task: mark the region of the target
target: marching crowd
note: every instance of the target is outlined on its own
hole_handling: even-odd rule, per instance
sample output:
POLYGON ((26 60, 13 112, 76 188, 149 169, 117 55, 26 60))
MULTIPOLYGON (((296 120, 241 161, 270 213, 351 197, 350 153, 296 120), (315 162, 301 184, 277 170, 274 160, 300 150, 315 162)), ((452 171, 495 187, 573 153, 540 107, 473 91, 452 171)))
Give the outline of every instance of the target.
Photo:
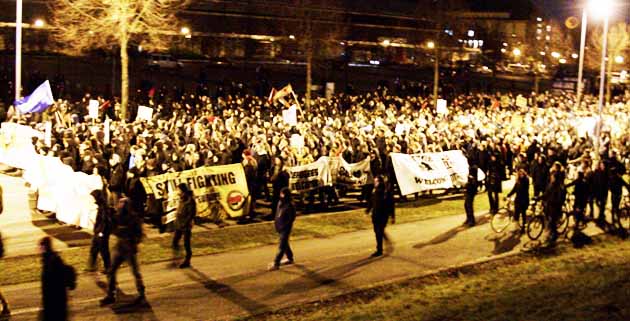
MULTIPOLYGON (((42 114, 14 116, 9 120, 43 129, 45 121, 53 121, 52 142, 35 141, 36 149, 40 154, 58 157, 75 170, 101 176, 104 188, 92 193, 99 207, 90 259, 91 269, 99 252, 109 277, 108 295, 101 303, 108 304, 115 300, 116 271, 123 261, 128 260, 134 272, 140 302, 144 300, 144 287, 135 256, 142 237, 141 217, 160 225, 165 214, 161 202, 146 194, 139 178, 207 166, 238 163, 243 164, 249 190, 254 199, 267 198, 272 201, 272 211, 281 240, 278 256, 270 268, 277 269, 283 256, 291 263, 293 256, 288 241, 295 213, 290 197, 288 167, 312 163, 322 156, 341 156, 350 163, 370 158, 370 170, 376 182, 366 185, 364 196, 373 215, 377 245, 375 256, 381 255, 385 226, 389 217, 394 217, 393 195, 397 181, 389 153, 417 153, 462 150, 467 157, 471 173, 466 191, 467 224, 474 225, 472 202, 477 191, 476 169, 484 171, 491 213, 498 211, 501 183, 517 171, 517 180, 512 194, 516 194, 516 214, 524 218, 529 201, 529 177, 534 188, 534 197, 543 199, 546 213, 555 218, 563 203, 569 176, 574 189, 576 210, 583 214, 588 204, 594 216, 593 203, 598 207, 597 219, 602 221, 609 190, 611 195, 613 219, 618 212, 622 186, 628 186, 623 177, 630 154, 630 93, 620 97, 604 111, 600 128, 590 121, 597 115, 595 97, 585 96, 580 106, 575 106, 573 95, 548 93, 519 97, 508 93, 461 95, 450 101, 447 112, 437 112, 430 97, 391 95, 385 90, 354 96, 340 94, 329 99, 315 98, 308 107, 303 101, 291 101, 298 106, 297 124, 291 125, 284 121, 281 110, 287 107, 277 101, 244 94, 226 94, 216 98, 193 94, 170 93, 159 88, 146 97, 133 101, 128 119, 119 119, 119 104, 99 98, 101 105, 98 119, 90 119, 87 107, 89 95, 79 102, 60 100, 42 114), (134 121, 137 105, 146 105, 154 109, 152 121, 134 121), (110 261, 108 242, 110 233, 118 235, 115 257, 110 261), (304 137, 303 147, 294 147, 289 140, 294 133, 304 137), (104 123, 110 125, 109 142, 105 137, 104 123), (577 175, 567 174, 567 167, 576 168, 577 175), (599 140, 592 136, 598 131, 602 133, 599 140)), ((192 223, 195 213, 195 202, 187 185, 179 185, 182 201, 177 211, 173 249, 179 248, 179 241, 183 236, 186 255, 180 267, 189 267, 192 254, 190 247, 192 223)), ((338 202, 335 188, 326 186, 320 190, 322 203, 338 202)))

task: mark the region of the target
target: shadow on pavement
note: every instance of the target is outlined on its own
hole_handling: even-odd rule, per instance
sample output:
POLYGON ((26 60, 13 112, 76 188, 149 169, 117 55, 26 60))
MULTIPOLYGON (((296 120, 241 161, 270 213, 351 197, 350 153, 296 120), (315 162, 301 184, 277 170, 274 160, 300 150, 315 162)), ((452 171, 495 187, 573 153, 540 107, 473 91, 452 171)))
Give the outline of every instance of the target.
POLYGON ((517 230, 506 233, 496 234, 486 240, 494 242, 494 248, 492 254, 496 255, 506 253, 513 250, 517 246, 521 243, 521 233, 517 230))
POLYGON ((62 242, 69 247, 73 247, 86 246, 91 244, 92 235, 84 230, 80 230, 69 225, 63 225, 54 219, 47 218, 43 215, 36 212, 32 211, 32 225, 38 228, 49 236, 62 242))
POLYGON ((269 307, 256 301, 251 299, 235 290, 231 286, 212 279, 200 271, 192 267, 184 273, 192 280, 202 284, 205 288, 219 296, 220 296, 241 307, 250 313, 260 312, 269 310, 269 307))
MULTIPOLYGON (((448 241, 453 238, 458 234, 468 229, 474 227, 469 227, 465 225, 461 225, 454 228, 443 233, 438 235, 432 239, 426 242, 419 243, 414 245, 413 248, 417 249, 421 249, 428 246, 440 244, 448 241)), ((490 218, 488 215, 484 215, 476 220, 476 225, 482 225, 489 222, 490 218)))

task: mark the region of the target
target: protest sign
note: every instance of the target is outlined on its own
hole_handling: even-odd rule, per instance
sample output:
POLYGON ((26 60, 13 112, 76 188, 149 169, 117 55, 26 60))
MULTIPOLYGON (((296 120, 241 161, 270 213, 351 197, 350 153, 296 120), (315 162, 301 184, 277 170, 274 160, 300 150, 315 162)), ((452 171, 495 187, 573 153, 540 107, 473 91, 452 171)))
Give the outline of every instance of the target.
POLYGON ((443 99, 438 99, 437 101, 436 112, 439 114, 445 115, 448 114, 447 103, 447 101, 443 99))
POLYGON ((299 149, 303 148, 305 143, 304 141, 304 137, 298 134, 293 134, 290 138, 290 146, 294 148, 299 149))
POLYGON ((290 109, 284 110, 282 111, 282 115, 284 122, 288 124, 293 126, 297 125, 297 105, 293 105, 288 108, 290 109))
POLYGON ((406 195, 428 190, 439 189, 445 189, 464 186, 467 182, 468 170, 468 162, 462 152, 458 150, 452 150, 450 151, 436 153, 408 154, 392 153, 392 161, 398 184, 403 195, 406 195))
POLYGON ((104 126, 104 142, 105 144, 109 144, 110 142, 110 125, 111 121, 108 117, 105 121, 104 126))
POLYGON ((152 119, 153 113, 153 109, 149 107, 143 106, 139 106, 138 108, 136 120, 142 120, 151 121, 152 119))
POLYGON ((501 96, 501 101, 500 103, 501 107, 505 108, 510 106, 511 102, 510 97, 506 95, 502 95, 504 96, 501 96))
POLYGON ((217 215, 217 211, 225 212, 230 217, 238 217, 243 215, 247 208, 247 202, 249 194, 246 178, 241 164, 233 164, 217 166, 206 166, 180 172, 169 173, 140 179, 148 195, 152 194, 156 199, 165 201, 165 212, 171 212, 176 209, 179 201, 178 192, 178 184, 185 183, 195 196, 197 204, 197 215, 202 218, 217 215))
POLYGON ((518 95, 516 101, 516 106, 520 108, 525 108, 528 106, 528 102, 526 98, 521 95, 518 95))
POLYGON ((89 103, 88 107, 89 117, 92 119, 97 119, 98 117, 99 112, 98 107, 99 109, 99 104, 98 100, 90 100, 89 103))

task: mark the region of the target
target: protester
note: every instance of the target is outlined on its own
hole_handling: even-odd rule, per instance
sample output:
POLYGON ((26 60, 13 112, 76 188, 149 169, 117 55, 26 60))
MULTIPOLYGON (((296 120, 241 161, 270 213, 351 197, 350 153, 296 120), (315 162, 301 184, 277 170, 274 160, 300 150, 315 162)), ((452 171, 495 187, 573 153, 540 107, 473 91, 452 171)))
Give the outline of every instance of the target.
POLYGON ((383 256, 383 239, 388 240, 388 237, 385 232, 386 225, 390 217, 393 224, 395 222, 395 206, 393 196, 391 190, 384 181, 383 177, 379 175, 374 177, 374 188, 365 214, 371 214, 372 222, 376 240, 376 251, 370 256, 375 257, 383 256))
POLYGON ((296 216, 296 211, 291 199, 291 192, 286 186, 279 191, 279 199, 275 215, 274 225, 276 230, 279 235, 279 245, 278 252, 273 263, 269 265, 269 270, 278 270, 281 264, 294 264, 294 256, 289 241, 290 236, 296 216), (282 261, 282 259, 286 254, 286 261, 282 261))
POLYGON ((516 194, 514 204, 514 219, 517 223, 522 216, 522 220, 520 232, 523 233, 525 232, 525 228, 527 224, 527 210, 529 206, 529 178, 525 169, 519 169, 517 178, 514 186, 512 190, 508 193, 507 197, 511 197, 512 195, 516 194))
POLYGON ((471 227, 475 225, 474 206, 474 199, 477 193, 478 189, 478 182, 477 177, 478 173, 478 169, 476 165, 470 165, 469 168, 469 173, 467 178, 466 189, 465 203, 464 204, 466 215, 466 220, 464 224, 471 227))
POLYGON ((272 184, 272 204, 271 202, 272 215, 275 217, 276 212, 278 203, 280 199, 280 191, 285 188, 289 186, 289 175, 284 166, 284 160, 280 157, 276 157, 274 160, 274 164, 271 170, 271 176, 270 180, 272 184))
POLYGON ((548 220, 549 237, 547 241, 549 246, 554 246, 558 236, 558 221, 562 214, 562 210, 566 197, 566 192, 562 178, 564 173, 561 170, 551 173, 550 183, 541 197, 544 205, 544 212, 548 220))
POLYGON ((108 274, 108 283, 107 296, 100 301, 101 305, 113 304, 116 300, 116 289, 117 287, 116 274, 122 263, 126 261, 131 267, 135 280, 138 297, 135 299, 134 304, 142 304, 146 302, 145 294, 145 290, 137 259, 138 246, 142 239, 143 235, 141 221, 135 212, 131 208, 130 201, 126 198, 120 198, 117 208, 117 213, 114 220, 114 234, 117 238, 117 242, 115 246, 115 253, 111 268, 108 274))
POLYGON ((112 228, 112 212, 102 190, 94 190, 91 194, 95 201, 98 208, 95 222, 93 230, 93 235, 87 271, 96 271, 96 260, 98 255, 100 254, 103 261, 104 268, 103 273, 106 274, 109 270, 111 263, 109 247, 109 239, 112 228))
POLYGON ((76 284, 76 276, 73 269, 65 264, 59 255, 52 249, 52 242, 50 237, 44 237, 39 242, 42 259, 42 274, 41 283, 43 308, 41 312, 41 320, 46 321, 62 321, 68 319, 68 303, 67 288, 73 289, 76 284))
POLYGON ((177 253, 179 250, 179 242, 182 236, 184 237, 185 259, 179 266, 179 268, 185 268, 190 267, 191 257, 192 259, 191 238, 194 219, 197 212, 195 199, 192 192, 185 183, 183 183, 178 185, 179 200, 179 204, 177 208, 175 224, 175 232, 172 243, 175 257, 178 257, 177 253))

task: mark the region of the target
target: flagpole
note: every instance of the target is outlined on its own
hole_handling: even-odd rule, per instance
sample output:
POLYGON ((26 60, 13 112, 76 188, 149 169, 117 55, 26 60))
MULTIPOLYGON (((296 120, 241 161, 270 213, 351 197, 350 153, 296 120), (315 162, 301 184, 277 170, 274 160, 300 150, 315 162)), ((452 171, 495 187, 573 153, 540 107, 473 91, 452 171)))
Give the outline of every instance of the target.
POLYGON ((15 99, 16 101, 20 99, 21 89, 21 76, 22 40, 22 0, 16 0, 16 34, 15 41, 16 39, 15 50, 15 84, 14 86, 15 90, 15 99))

